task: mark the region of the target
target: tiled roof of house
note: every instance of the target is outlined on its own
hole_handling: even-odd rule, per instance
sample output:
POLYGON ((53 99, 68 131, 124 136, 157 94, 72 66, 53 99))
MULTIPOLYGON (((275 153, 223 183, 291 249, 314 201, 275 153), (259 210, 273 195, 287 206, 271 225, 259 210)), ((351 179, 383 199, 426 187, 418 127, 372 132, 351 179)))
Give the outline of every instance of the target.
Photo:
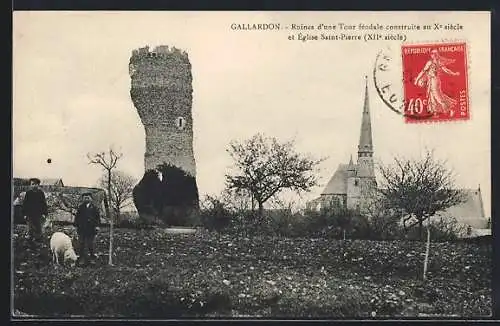
MULTIPOLYGON (((51 185, 64 186, 64 184, 61 178, 39 178, 40 180, 40 185, 51 185)), ((14 185, 16 186, 29 185, 29 179, 31 178, 13 178, 14 185)))
POLYGON ((63 186, 64 185, 61 178, 40 178, 41 184, 42 185, 59 185, 63 186))

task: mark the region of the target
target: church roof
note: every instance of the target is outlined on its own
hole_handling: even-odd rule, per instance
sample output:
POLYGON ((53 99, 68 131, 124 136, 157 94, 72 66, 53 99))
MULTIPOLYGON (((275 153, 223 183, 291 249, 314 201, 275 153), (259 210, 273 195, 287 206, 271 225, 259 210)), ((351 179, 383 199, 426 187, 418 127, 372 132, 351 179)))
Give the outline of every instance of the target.
POLYGON ((441 215, 453 217, 457 219, 457 222, 465 224, 470 225, 475 228, 486 228, 487 219, 485 215, 480 189, 462 189, 465 194, 465 200, 460 204, 451 207, 443 212, 437 214, 441 215))
MULTIPOLYGON (((321 195, 336 194, 347 194, 347 178, 348 174, 347 173, 349 165, 347 164, 339 164, 338 168, 324 189, 321 195)), ((353 165, 356 170, 357 165, 353 163, 353 165)))
POLYGON ((491 228, 487 229, 472 229, 469 237, 478 237, 491 235, 491 228))

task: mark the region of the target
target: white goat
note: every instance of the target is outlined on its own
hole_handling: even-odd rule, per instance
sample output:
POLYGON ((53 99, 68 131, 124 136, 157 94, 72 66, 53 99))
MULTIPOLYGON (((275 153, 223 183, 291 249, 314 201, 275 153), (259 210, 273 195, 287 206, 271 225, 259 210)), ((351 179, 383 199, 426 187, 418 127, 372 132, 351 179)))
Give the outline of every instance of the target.
POLYGON ((55 232, 51 237, 50 242, 50 246, 52 253, 53 258, 53 262, 59 265, 59 257, 62 253, 65 262, 69 260, 75 263, 78 258, 73 248, 71 240, 69 236, 62 232, 55 232))

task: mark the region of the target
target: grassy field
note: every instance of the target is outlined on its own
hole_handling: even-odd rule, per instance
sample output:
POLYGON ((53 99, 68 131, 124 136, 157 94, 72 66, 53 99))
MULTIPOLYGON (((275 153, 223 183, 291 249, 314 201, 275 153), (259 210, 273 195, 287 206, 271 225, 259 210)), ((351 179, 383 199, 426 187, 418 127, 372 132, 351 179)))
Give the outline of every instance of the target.
MULTIPOLYGON (((432 243, 428 279, 426 283, 421 282, 425 244, 411 241, 348 241, 320 239, 293 239, 266 237, 249 238, 205 232, 194 234, 169 234, 162 230, 142 230, 116 229, 115 266, 107 266, 107 251, 108 229, 101 229, 96 247, 100 257, 94 267, 53 267, 48 249, 48 238, 42 256, 37 259, 35 254, 26 250, 25 232, 24 226, 16 226, 14 237, 14 309, 25 314, 55 317, 69 316, 166 318, 199 317, 359 318, 441 316, 468 318, 485 317, 491 315, 491 249, 485 246, 460 243, 432 243)), ((74 236, 72 227, 64 227, 65 232, 74 236)))

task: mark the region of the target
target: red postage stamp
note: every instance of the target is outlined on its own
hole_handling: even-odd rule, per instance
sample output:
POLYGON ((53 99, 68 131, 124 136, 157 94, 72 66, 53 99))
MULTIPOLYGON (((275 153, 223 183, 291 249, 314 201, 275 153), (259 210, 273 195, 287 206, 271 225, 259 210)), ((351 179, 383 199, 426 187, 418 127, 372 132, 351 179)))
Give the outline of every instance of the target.
POLYGON ((466 120, 470 119, 467 62, 467 49, 465 41, 457 43, 445 43, 410 45, 402 45, 402 51, 404 107, 405 122, 410 123, 466 120))

